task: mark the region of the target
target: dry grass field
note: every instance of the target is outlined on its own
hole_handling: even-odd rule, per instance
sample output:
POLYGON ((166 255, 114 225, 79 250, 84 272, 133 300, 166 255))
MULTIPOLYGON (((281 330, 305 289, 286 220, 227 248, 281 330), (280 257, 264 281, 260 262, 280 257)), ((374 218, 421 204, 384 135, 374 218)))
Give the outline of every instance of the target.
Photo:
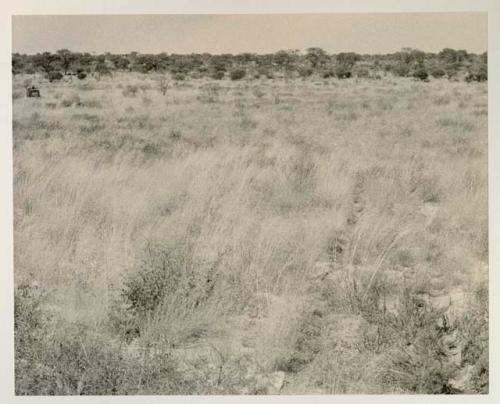
POLYGON ((358 79, 262 79, 241 81, 198 79, 173 82, 163 95, 159 76, 119 72, 110 77, 81 81, 69 78, 52 83, 33 75, 15 75, 13 86, 14 220, 16 308, 16 394, 294 394, 487 392, 488 388, 488 348, 487 83, 468 83, 434 79, 427 83, 406 78, 358 79), (25 98, 25 86, 33 82, 41 89, 41 98, 25 98))

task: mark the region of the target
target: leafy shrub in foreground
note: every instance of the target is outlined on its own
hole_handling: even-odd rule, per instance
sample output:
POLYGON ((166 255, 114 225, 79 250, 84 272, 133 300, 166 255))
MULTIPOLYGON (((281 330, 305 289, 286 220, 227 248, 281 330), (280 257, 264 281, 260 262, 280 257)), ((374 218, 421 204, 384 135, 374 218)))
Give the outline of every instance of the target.
POLYGON ((149 245, 144 258, 138 271, 130 276, 125 282, 122 292, 122 295, 132 311, 140 315, 144 315, 152 312, 158 308, 165 296, 176 292, 181 282, 183 275, 183 264, 181 258, 171 250, 164 248, 149 245))
POLYGON ((398 390, 405 392, 430 394, 471 393, 487 393, 489 384, 488 357, 488 314, 487 293, 479 289, 479 296, 463 317, 451 323, 446 315, 447 307, 437 309, 410 290, 405 290, 396 315, 384 316, 394 338, 394 343, 387 353, 388 364, 381 377, 383 382, 398 390))
POLYGON ((41 309, 45 297, 38 289, 27 286, 20 286, 15 292, 15 395, 103 395, 126 394, 167 394, 189 392, 184 381, 176 370, 175 362, 168 351, 159 346, 149 348, 137 346, 137 352, 128 354, 106 334, 97 330, 91 330, 83 324, 71 324, 48 315, 41 309))

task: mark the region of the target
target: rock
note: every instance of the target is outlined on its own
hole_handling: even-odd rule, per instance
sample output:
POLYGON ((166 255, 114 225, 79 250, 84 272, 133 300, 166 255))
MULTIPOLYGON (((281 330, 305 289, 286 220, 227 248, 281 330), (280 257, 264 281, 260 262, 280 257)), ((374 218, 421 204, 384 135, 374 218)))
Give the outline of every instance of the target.
POLYGON ((259 375, 257 378, 257 390, 262 394, 276 395, 280 393, 283 387, 285 379, 285 372, 281 371, 278 371, 268 374, 259 375))
POLYGON ((473 377, 474 367, 471 365, 467 365, 458 372, 457 376, 449 381, 450 386, 454 388, 463 392, 467 392, 469 388, 471 378, 473 377))

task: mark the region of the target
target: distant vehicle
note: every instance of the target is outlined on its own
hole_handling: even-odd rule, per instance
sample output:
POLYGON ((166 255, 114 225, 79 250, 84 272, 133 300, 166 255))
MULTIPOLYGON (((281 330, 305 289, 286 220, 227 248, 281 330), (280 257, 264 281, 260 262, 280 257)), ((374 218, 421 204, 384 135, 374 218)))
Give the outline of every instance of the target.
POLYGON ((39 89, 34 86, 31 86, 26 89, 26 93, 27 97, 40 97, 40 93, 39 89))

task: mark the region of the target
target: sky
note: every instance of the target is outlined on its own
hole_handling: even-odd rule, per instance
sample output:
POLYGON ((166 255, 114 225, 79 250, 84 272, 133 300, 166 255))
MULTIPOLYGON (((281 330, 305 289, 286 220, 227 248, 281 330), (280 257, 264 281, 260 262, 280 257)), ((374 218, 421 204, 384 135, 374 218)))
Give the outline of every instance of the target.
POLYGON ((13 52, 32 54, 66 48, 76 52, 105 53, 127 53, 133 51, 144 53, 200 53, 207 52, 212 54, 249 52, 254 53, 269 53, 284 49, 298 49, 303 51, 309 47, 320 47, 331 53, 352 51, 363 54, 390 53, 409 47, 435 53, 445 48, 464 49, 470 52, 479 53, 487 51, 487 13, 456 13, 407 13, 305 14, 189 15, 97 15, 45 16, 25 15, 12 17, 13 52))

